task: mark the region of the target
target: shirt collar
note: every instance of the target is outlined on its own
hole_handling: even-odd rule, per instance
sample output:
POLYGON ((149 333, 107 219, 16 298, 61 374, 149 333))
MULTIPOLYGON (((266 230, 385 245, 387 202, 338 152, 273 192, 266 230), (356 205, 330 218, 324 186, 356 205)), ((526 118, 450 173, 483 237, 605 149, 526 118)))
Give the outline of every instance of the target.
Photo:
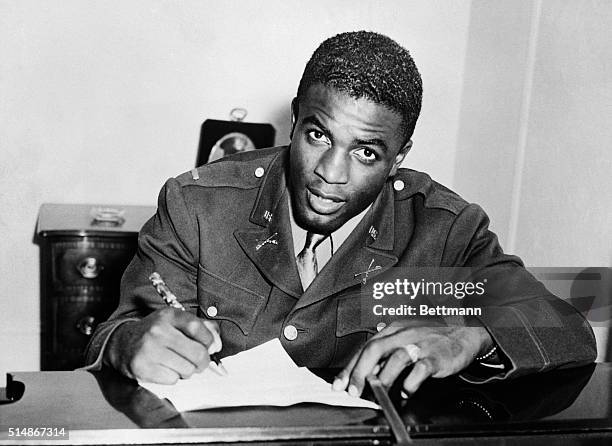
MULTIPOLYGON (((321 268, 325 262, 320 256, 329 257, 336 252, 360 222, 371 207, 370 205, 360 213, 350 219, 338 229, 331 234, 331 236, 324 240, 319 248, 317 248, 317 259, 321 268)), ((287 190, 288 203, 289 207, 289 215, 293 240, 294 254, 297 255, 304 247, 306 239, 307 231, 298 225, 294 218, 291 200, 291 192, 287 190)))

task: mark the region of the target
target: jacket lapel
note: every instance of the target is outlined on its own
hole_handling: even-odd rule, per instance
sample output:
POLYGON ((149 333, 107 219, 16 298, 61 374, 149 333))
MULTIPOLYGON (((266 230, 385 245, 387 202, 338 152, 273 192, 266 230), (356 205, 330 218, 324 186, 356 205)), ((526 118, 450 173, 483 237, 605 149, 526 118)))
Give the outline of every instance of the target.
POLYGON ((263 275, 278 288, 297 299, 302 293, 301 285, 293 251, 293 244, 289 216, 288 202, 286 194, 285 171, 286 151, 282 151, 271 163, 261 185, 256 201, 250 216, 250 221, 258 226, 235 230, 234 235, 245 253, 263 275))

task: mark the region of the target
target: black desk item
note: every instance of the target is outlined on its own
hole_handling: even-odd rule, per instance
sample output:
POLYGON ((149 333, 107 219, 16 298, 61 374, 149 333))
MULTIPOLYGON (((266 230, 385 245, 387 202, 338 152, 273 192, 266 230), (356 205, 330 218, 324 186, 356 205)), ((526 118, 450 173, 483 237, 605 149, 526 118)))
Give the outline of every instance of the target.
POLYGON ((230 112, 230 121, 208 119, 201 125, 200 139, 196 163, 196 167, 235 153, 274 146, 275 129, 271 124, 242 122, 248 112, 244 109, 236 108, 230 112))
MULTIPOLYGON (((125 444, 252 442, 277 442, 281 444, 392 444, 393 438, 389 425, 382 412, 370 409, 331 407, 315 404, 302 404, 289 407, 254 407, 215 409, 180 413, 169 403, 114 372, 106 370, 99 372, 33 372, 15 373, 9 382, 20 387, 6 393, 14 395, 24 394, 17 401, 0 405, 0 444, 16 444, 8 441, 8 427, 37 425, 64 426, 70 430, 70 444, 125 444)), ((439 380, 431 379, 409 399, 404 401, 392 390, 391 397, 407 429, 413 444, 429 445, 446 444, 574 444, 609 444, 612 440, 612 364, 606 363, 575 369, 554 371, 510 381, 480 386, 468 384, 455 377, 439 380)))
POLYGON ((395 442, 398 446, 405 446, 412 443, 405 424, 398 414, 396 408, 393 404, 390 398, 387 390, 377 376, 373 375, 369 375, 366 379, 370 388, 382 410, 386 420, 388 423, 394 436, 395 442))
POLYGON ((107 318, 118 304, 120 280, 124 270, 136 251, 137 234, 144 222, 154 214, 156 208, 147 206, 106 206, 59 204, 43 204, 40 209, 37 231, 38 239, 41 249, 41 370, 70 370, 83 365, 83 352, 96 325, 107 318))

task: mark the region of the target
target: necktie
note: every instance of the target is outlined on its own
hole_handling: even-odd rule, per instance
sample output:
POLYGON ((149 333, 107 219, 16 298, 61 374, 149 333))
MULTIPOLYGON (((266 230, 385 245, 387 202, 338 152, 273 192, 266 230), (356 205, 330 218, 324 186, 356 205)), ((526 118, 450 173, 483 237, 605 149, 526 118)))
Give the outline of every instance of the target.
POLYGON ((307 234, 305 245, 302 251, 296 256, 296 261, 303 288, 305 291, 317 275, 318 271, 317 261, 315 252, 316 248, 327 236, 310 232, 309 232, 307 234))

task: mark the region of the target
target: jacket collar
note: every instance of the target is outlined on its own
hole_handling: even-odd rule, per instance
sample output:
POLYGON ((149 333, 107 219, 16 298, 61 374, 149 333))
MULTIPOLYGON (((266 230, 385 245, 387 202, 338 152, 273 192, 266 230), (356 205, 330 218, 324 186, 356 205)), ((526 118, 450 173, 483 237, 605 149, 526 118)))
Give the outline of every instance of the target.
POLYGON ((267 227, 274 220, 274 211, 279 209, 279 204, 286 189, 286 178, 285 171, 288 160, 288 149, 284 149, 278 153, 276 157, 273 158, 265 172, 263 180, 250 216, 251 222, 263 227, 267 227))
POLYGON ((273 159, 267 168, 249 219, 256 226, 235 230, 234 235, 245 253, 267 279, 286 293, 298 299, 302 293, 302 290, 293 250, 292 236, 289 221, 288 201, 285 196, 287 192, 285 173, 287 158, 287 150, 283 150, 273 159))
POLYGON ((368 235, 367 244, 370 248, 388 251, 393 250, 394 244, 394 230, 395 226, 394 221, 395 209, 393 189, 389 180, 387 182, 373 205, 372 210, 371 224, 368 228, 368 235))

